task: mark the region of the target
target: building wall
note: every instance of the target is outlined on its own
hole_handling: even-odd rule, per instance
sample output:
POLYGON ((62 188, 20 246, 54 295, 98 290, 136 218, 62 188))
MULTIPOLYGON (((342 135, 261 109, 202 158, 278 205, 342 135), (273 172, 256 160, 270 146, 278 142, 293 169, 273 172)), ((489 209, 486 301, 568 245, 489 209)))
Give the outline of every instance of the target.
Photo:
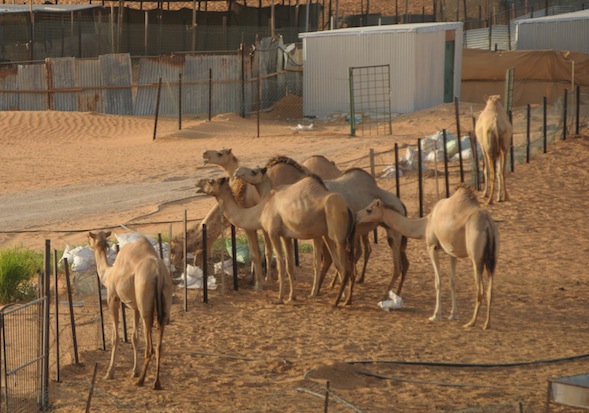
MULTIPOLYGON (((303 110, 305 116, 324 117, 337 112, 349 113, 349 94, 348 67, 390 64, 391 73, 391 109, 393 113, 408 113, 443 103, 444 93, 444 59, 446 34, 445 29, 456 26, 437 26, 437 29, 415 30, 414 26, 427 27, 424 25, 407 25, 414 28, 400 31, 398 25, 394 31, 387 31, 381 27, 362 30, 343 30, 341 35, 338 31, 324 32, 317 35, 303 36, 304 63, 303 110)), ((462 34, 459 23, 456 35, 454 86, 456 97, 460 94, 462 34)))
POLYGON ((589 10, 585 10, 578 12, 570 13, 522 21, 517 25, 517 50, 565 50, 589 54, 589 10))

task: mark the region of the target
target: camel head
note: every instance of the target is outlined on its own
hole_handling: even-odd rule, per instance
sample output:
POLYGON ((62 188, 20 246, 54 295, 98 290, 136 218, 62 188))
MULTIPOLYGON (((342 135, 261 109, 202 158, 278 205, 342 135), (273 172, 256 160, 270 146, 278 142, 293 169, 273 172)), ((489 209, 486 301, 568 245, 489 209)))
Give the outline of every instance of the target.
POLYGON ((212 164, 222 166, 228 164, 232 160, 237 160, 232 153, 232 149, 224 149, 220 150, 208 150, 204 152, 202 156, 204 164, 212 164))
POLYGON ((265 175, 267 171, 267 167, 262 167, 250 168, 243 166, 239 166, 236 170, 233 175, 234 179, 235 178, 241 179, 250 184, 254 185, 262 183, 265 175))
POLYGON ((88 234, 88 239, 90 247, 94 250, 107 250, 108 246, 107 238, 111 235, 110 231, 106 232, 102 231, 95 233, 90 231, 88 234))
POLYGON ((356 214, 356 224, 369 223, 380 222, 383 220, 384 210, 384 206, 383 202, 379 199, 374 199, 368 206, 363 209, 359 210, 356 214))
POLYGON ((500 103, 501 96, 499 95, 492 95, 487 98, 487 105, 497 105, 497 103, 501 104, 500 103))
POLYGON ((210 179, 204 178, 199 180, 196 185, 197 193, 201 193, 214 196, 218 195, 223 187, 229 185, 229 178, 225 177, 214 179, 210 179))

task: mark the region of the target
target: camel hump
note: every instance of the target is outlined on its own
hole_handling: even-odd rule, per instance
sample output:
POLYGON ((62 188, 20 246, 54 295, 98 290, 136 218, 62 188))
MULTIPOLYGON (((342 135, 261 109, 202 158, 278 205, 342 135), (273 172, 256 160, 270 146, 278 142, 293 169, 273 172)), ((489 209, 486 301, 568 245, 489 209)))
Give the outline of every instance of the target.
POLYGON ((279 164, 286 164, 291 166, 303 173, 307 173, 307 172, 303 166, 293 159, 289 157, 281 155, 278 155, 273 157, 269 159, 266 165, 267 168, 270 168, 279 164))

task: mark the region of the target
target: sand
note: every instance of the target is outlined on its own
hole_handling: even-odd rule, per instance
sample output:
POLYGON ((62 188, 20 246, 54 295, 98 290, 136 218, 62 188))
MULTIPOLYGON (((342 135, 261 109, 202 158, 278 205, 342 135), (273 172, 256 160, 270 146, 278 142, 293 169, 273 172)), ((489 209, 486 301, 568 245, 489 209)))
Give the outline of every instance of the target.
MULTIPOLYGON (((434 306, 433 270, 422 241, 409 240, 408 255, 411 265, 403 290, 404 308, 387 313, 378 307, 389 281, 393 261, 381 230, 369 262, 366 282, 356 286, 353 305, 343 308, 331 307, 336 291, 324 286, 320 297, 307 299, 312 279, 312 254, 302 252, 295 285, 298 301, 276 306, 277 288, 275 282, 262 292, 254 291, 247 279, 241 279, 238 292, 227 287, 210 292, 208 305, 203 303, 200 292, 191 291, 188 312, 184 312, 179 298, 172 308, 173 318, 165 333, 161 378, 164 390, 155 393, 149 387, 154 371, 148 372, 148 386, 136 388, 128 377, 132 361, 131 344, 121 343, 114 381, 103 380, 110 353, 99 350, 82 352, 82 366, 63 368, 60 382, 51 381, 50 405, 57 412, 79 412, 86 404, 95 363, 99 368, 90 410, 97 412, 186 412, 304 412, 323 411, 326 382, 330 385, 329 412, 399 412, 539 412, 545 408, 547 379, 589 372, 589 358, 568 359, 587 354, 589 303, 588 257, 589 219, 586 210, 589 204, 588 172, 589 138, 581 136, 550 144, 548 154, 534 153, 530 164, 517 164, 515 173, 507 173, 510 201, 488 206, 500 230, 500 258, 495 279, 491 328, 483 332, 481 317, 475 329, 461 327, 471 316, 475 297, 472 268, 466 260, 459 261, 457 285, 459 320, 446 320, 450 303, 446 276, 449 261, 443 258, 443 321, 429 322, 434 306)), ((202 218, 215 200, 195 194, 194 183, 201 177, 222 175, 216 167, 202 165, 202 151, 230 147, 243 165, 263 165, 272 155, 283 154, 300 161, 315 153, 331 158, 343 169, 353 166, 369 168, 368 153, 374 149, 378 171, 391 162, 393 143, 412 143, 443 128, 454 130, 453 104, 394 119, 395 136, 350 137, 344 120, 316 121, 312 131, 292 131, 298 120, 265 120, 261 137, 256 137, 256 119, 242 119, 233 114, 219 115, 210 122, 201 118, 185 119, 179 132, 176 118, 160 119, 157 138, 153 140, 154 121, 150 118, 59 112, 0 112, 0 248, 21 245, 42 251, 45 239, 50 239, 53 248, 85 244, 87 230, 113 226, 117 234, 132 229, 151 235, 168 232, 170 220, 177 235, 185 209, 190 219, 202 218)), ((413 218, 419 214, 414 189, 404 190, 401 197, 413 218)), ((434 184, 428 181, 425 213, 435 201, 434 184)), ((394 191, 393 179, 380 179, 381 187, 394 191)), ((553 412, 566 411, 563 407, 552 405, 553 412)))

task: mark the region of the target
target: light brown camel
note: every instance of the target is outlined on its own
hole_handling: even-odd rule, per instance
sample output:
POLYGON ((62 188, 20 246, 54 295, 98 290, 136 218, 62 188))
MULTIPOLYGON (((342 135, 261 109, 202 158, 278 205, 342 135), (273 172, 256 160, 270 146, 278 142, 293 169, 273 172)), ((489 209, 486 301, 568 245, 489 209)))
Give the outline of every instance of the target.
MULTIPOLYGON (((241 207, 250 207, 256 205, 261 199, 254 187, 241 180, 231 178, 235 170, 239 165, 239 161, 230 148, 221 150, 208 150, 204 152, 202 156, 205 164, 213 164, 222 168, 230 179, 230 185, 235 198, 238 203, 241 207)), ((257 231, 253 230, 245 230, 251 257, 255 279, 254 289, 258 290, 262 290, 264 281, 262 259, 257 231)), ((271 259, 272 255, 268 238, 264 235, 265 241, 265 254, 267 259, 271 259)))
POLYGON ((301 166, 302 166, 308 169, 311 173, 316 175, 320 177, 324 180, 329 180, 338 178, 344 173, 336 166, 335 162, 328 159, 322 155, 313 155, 301 162, 301 166))
MULTIPOLYGON (((406 209, 403 203, 393 194, 378 187, 373 177, 361 168, 351 168, 343 173, 339 178, 322 181, 329 190, 343 195, 352 211, 356 212, 370 203, 374 198, 381 198, 388 206, 406 216, 406 209)), ((402 286, 409 266, 408 260, 405 252, 407 243, 406 238, 392 228, 386 228, 388 242, 392 252, 395 265, 391 282, 385 293, 385 298, 401 274, 401 278, 397 290, 397 294, 401 293, 402 286)), ((242 179, 256 186, 261 196, 265 196, 273 186, 269 178, 265 168, 251 168, 240 166, 234 173, 235 177, 242 179)), ((371 252, 371 248, 368 236, 379 223, 365 223, 356 226, 357 241, 355 245, 359 246, 359 239, 364 251, 364 262, 360 280, 364 279, 368 260, 371 252)), ((312 296, 317 295, 325 275, 331 263, 331 257, 325 253, 326 262, 323 263, 320 279, 317 289, 312 292, 312 296)), ((294 161, 282 164, 282 169, 286 170, 294 161)), ((360 256, 356 254, 353 262, 357 262, 360 256)))
POLYGON ((313 176, 309 176, 291 185, 283 185, 273 190, 254 207, 242 208, 234 201, 227 178, 209 179, 201 179, 197 184, 198 192, 215 196, 218 202, 223 204, 225 217, 238 227, 254 230, 261 229, 266 231, 270 239, 277 258, 279 285, 278 303, 283 303, 284 272, 288 274, 290 290, 288 301, 294 300, 293 271, 294 273, 292 239, 312 239, 316 247, 314 257, 315 267, 314 286, 319 282, 320 242, 325 242, 338 270, 344 275, 342 285, 334 303, 335 307, 340 301, 347 283, 350 283, 345 304, 351 304, 354 279, 351 266, 352 245, 355 225, 353 214, 342 196, 327 190, 319 178, 313 176))
POLYGON ((512 133, 512 125, 500 101, 500 95, 493 95, 488 97, 486 106, 478 118, 475 128, 477 139, 480 143, 484 159, 484 169, 485 189, 483 195, 484 199, 488 197, 487 204, 493 203, 493 193, 496 180, 498 181, 497 201, 500 202, 508 200, 507 190, 505 184, 505 169, 507 157, 511 147, 512 133))
POLYGON ((153 353, 152 328, 155 317, 159 332, 156 348, 156 371, 153 389, 157 390, 161 389, 159 375, 162 346, 165 325, 169 321, 172 299, 172 281, 166 265, 161 259, 150 242, 144 236, 131 243, 122 247, 112 267, 107 260, 108 238, 112 232, 101 231, 96 233, 89 232, 89 245, 94 251, 98 274, 101 282, 107 289, 107 304, 113 320, 111 359, 105 379, 114 379, 114 370, 115 358, 119 340, 118 326, 120 301, 133 310, 134 316, 133 332, 131 338, 134 355, 132 377, 137 377, 138 373, 137 359, 138 323, 141 316, 144 328, 145 348, 145 358, 142 371, 135 384, 143 385, 149 363, 153 353))
POLYGON ((490 324, 493 279, 499 251, 499 232, 489 212, 481 208, 475 195, 469 187, 461 186, 451 197, 437 202, 430 214, 421 219, 410 219, 384 206, 381 200, 377 199, 356 214, 358 222, 382 222, 411 238, 425 239, 428 252, 434 268, 436 295, 436 304, 434 313, 430 320, 439 320, 441 316, 441 289, 438 251, 443 250, 450 258, 450 280, 452 307, 449 319, 457 319, 455 291, 455 281, 456 263, 458 258, 469 258, 473 265, 477 292, 473 317, 464 327, 474 327, 485 293, 484 288, 483 273, 486 268, 488 276, 487 297, 487 315, 483 329, 487 329, 490 324))
MULTIPOLYGON (((215 240, 219 238, 225 230, 229 227, 230 223, 224 219, 219 205, 215 204, 209 211, 205 217, 196 225, 188 229, 186 236, 187 238, 187 251, 194 251, 194 258, 193 265, 203 268, 203 254, 202 235, 203 225, 207 226, 207 234, 208 256, 212 255, 212 246, 215 240)), ((184 241, 182 236, 178 236, 170 241, 170 262, 177 269, 181 269, 183 265, 184 241)))

